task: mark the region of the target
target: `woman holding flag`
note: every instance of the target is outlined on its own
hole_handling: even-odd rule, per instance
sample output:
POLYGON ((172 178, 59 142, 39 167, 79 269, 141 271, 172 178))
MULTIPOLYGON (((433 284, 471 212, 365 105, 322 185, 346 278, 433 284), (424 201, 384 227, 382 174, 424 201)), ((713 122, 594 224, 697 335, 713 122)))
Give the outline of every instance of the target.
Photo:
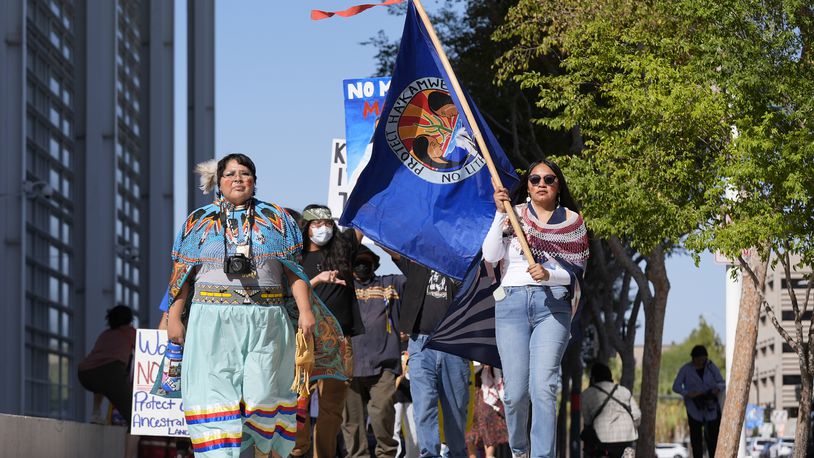
POLYGON ((587 233, 578 207, 572 197, 560 168, 551 161, 543 160, 532 164, 524 174, 526 186, 520 185, 512 199, 535 263, 529 266, 521 249, 522 244, 509 224, 504 202, 511 200, 508 191, 499 186, 494 193, 497 213, 483 244, 483 259, 492 263, 502 262, 502 288, 506 295, 495 304, 497 344, 503 366, 505 393, 504 401, 510 448, 514 457, 556 457, 556 403, 561 359, 569 339, 571 320, 579 300, 580 285, 588 255, 587 233), (529 441, 528 425, 529 401, 532 405, 532 422, 529 441))

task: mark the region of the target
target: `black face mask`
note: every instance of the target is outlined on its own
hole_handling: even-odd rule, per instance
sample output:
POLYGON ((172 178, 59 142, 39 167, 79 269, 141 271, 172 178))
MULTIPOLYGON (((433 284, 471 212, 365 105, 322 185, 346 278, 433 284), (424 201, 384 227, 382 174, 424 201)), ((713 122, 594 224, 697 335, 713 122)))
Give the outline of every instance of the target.
POLYGON ((364 281, 368 280, 372 277, 373 271, 372 265, 368 263, 360 263, 353 266, 353 271, 359 280, 364 281))

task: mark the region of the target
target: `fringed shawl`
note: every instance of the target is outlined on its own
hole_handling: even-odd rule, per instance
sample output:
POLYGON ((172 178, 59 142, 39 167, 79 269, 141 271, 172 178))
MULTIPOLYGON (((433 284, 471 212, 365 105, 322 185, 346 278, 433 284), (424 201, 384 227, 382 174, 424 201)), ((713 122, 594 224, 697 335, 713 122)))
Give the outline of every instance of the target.
MULTIPOLYGON (((310 281, 298 263, 302 248, 302 238, 301 231, 292 217, 279 206, 252 199, 249 204, 254 206, 254 224, 252 228, 252 259, 256 266, 273 259, 278 261, 308 284, 311 292, 311 305, 316 320, 315 341, 316 367, 312 374, 311 380, 328 377, 346 379, 351 376, 352 360, 349 342, 344 336, 336 319, 310 287, 310 281)), ((169 288, 169 304, 174 301, 194 267, 222 268, 224 256, 222 212, 227 204, 221 199, 194 211, 189 215, 176 238, 171 254, 173 265, 169 288)), ((292 293, 288 291, 286 309, 296 317, 297 308, 292 293)))
MULTIPOLYGON (((563 222, 551 224, 542 223, 530 208, 530 204, 516 206, 515 209, 520 217, 520 222, 533 255, 536 261, 541 264, 552 259, 570 274, 571 282, 568 287, 572 302, 572 317, 577 310, 585 269, 589 255, 589 246, 587 232, 582 217, 578 213, 562 209, 567 213, 563 222)), ((513 237, 511 244, 514 249, 521 250, 517 238, 513 237)))

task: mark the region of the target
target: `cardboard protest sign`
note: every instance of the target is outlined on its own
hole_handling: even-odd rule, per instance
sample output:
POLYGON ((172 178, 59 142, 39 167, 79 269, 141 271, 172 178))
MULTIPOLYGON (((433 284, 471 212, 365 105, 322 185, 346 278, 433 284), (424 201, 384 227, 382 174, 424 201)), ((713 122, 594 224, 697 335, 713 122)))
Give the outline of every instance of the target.
POLYGON ((131 424, 132 434, 139 435, 162 436, 187 436, 187 426, 185 421, 181 399, 172 399, 156 396, 150 393, 157 378, 162 377, 159 368, 167 346, 167 335, 165 330, 137 329, 134 365, 132 416, 131 424))

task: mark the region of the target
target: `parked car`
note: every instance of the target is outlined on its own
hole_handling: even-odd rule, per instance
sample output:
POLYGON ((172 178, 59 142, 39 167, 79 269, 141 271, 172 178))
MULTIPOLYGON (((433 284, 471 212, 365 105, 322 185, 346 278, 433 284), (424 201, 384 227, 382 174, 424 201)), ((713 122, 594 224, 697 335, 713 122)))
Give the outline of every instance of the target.
POLYGON ((792 456, 794 448, 794 437, 782 437, 779 438, 771 444, 766 446, 761 452, 760 457, 763 458, 773 458, 788 457, 792 456))
POLYGON ((747 439, 746 455, 752 458, 756 458, 760 457, 763 450, 774 444, 777 440, 773 438, 759 437, 755 437, 747 439))
POLYGON ((656 458, 689 458, 689 452, 687 448, 680 444, 676 443, 657 443, 656 446, 656 458))

